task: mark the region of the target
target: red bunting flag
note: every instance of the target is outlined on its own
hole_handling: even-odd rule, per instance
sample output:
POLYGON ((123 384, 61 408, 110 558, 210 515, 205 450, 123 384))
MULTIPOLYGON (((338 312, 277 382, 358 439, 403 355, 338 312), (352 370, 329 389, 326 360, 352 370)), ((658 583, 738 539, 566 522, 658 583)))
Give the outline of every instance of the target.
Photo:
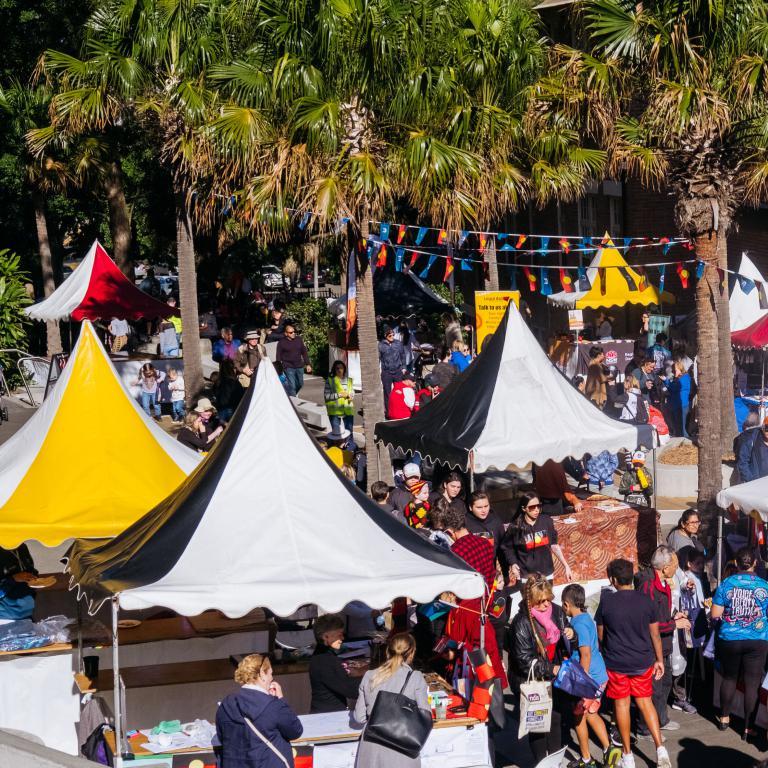
POLYGON ((418 259, 420 254, 418 252, 414 251, 413 251, 411 255, 410 263, 409 264, 409 268, 412 269, 416 263, 418 259))
POLYGON ((453 259, 449 255, 446 259, 446 264, 444 276, 443 281, 447 282, 454 270, 453 259))
POLYGON ((559 272, 562 288, 565 293, 573 293, 575 289, 572 278, 568 270, 564 268, 560 268, 559 272))
POLYGON ((570 253, 571 248, 571 244, 569 240, 565 238, 563 238, 558 242, 563 251, 566 255, 570 253))
POLYGON ((484 252, 486 247, 488 238, 484 232, 479 235, 479 249, 480 253, 484 252))
POLYGON ((398 225, 396 240, 397 244, 401 244, 403 240, 406 233, 407 227, 403 224, 398 225))
POLYGON ((648 281, 644 266, 639 266, 635 268, 640 278, 638 287, 641 292, 646 290, 648 287, 648 281))
POLYGON ((726 283, 726 279, 725 272, 723 268, 718 267, 717 270, 718 275, 720 284, 720 288, 721 294, 725 288, 726 283))
POLYGON ((689 270, 685 268, 682 262, 678 262, 676 267, 676 271, 681 283, 683 289, 687 289, 688 285, 689 275, 690 275, 689 270))
POLYGON ((443 245, 448 237, 448 233, 446 229, 441 229, 439 232, 437 240, 437 244, 439 245, 443 245))
POLYGON ((523 271, 527 279, 529 284, 529 288, 532 292, 536 292, 536 287, 537 279, 535 274, 527 267, 523 267, 523 271))
POLYGON ((528 236, 524 235, 519 235, 515 246, 516 249, 520 249, 526 241, 528 236))
POLYGON ((600 284, 600 289, 601 295, 605 295, 607 290, 606 279, 606 268, 598 268, 598 276, 600 284))
POLYGON ((387 261, 387 254, 386 245, 382 244, 381 245, 378 252, 378 256, 376 266, 378 268, 386 267, 387 261))

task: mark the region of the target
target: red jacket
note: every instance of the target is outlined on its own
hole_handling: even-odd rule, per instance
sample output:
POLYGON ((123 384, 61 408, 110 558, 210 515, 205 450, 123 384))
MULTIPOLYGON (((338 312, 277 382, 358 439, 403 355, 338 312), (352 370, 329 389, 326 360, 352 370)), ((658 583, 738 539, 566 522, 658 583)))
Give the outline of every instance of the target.
POLYGON ((415 391, 413 387, 407 386, 402 381, 395 382, 389 395, 388 404, 388 419, 405 419, 410 417, 413 412, 417 407, 416 402, 415 391))

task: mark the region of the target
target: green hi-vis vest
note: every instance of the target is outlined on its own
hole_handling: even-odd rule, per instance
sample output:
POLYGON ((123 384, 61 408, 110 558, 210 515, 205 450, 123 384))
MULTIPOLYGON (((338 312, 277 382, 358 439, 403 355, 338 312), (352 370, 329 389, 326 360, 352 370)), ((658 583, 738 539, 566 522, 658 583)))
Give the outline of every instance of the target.
POLYGON ((335 376, 329 378, 327 382, 332 393, 338 396, 333 399, 327 399, 325 403, 328 415, 331 416, 350 416, 354 414, 354 391, 352 379, 348 378, 342 380, 335 376))

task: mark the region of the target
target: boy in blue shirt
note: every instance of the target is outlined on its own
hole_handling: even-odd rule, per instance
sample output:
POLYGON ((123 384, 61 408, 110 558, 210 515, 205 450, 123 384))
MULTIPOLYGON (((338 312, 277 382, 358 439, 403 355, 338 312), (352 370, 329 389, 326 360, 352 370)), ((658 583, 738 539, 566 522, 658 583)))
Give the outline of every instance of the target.
MULTIPOLYGON (((602 655, 599 648, 597 628, 593 619, 585 610, 585 590, 579 583, 566 586, 562 594, 562 607, 575 634, 572 643, 571 659, 579 663, 592 679, 604 689, 608 681, 608 675, 602 655)), ((621 757, 621 749, 612 745, 604 722, 599 714, 600 700, 582 700, 578 701, 574 709, 575 725, 581 756, 580 760, 573 764, 574 768, 597 768, 597 763, 591 758, 590 751, 588 725, 592 728, 600 743, 603 750, 603 765, 612 768, 616 766, 621 757)))

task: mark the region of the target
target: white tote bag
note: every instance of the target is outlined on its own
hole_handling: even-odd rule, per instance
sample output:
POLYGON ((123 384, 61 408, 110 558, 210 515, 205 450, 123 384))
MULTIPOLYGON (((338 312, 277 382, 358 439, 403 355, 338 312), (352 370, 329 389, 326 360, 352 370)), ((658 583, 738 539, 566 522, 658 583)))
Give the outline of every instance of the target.
POLYGON ((547 682, 534 680, 533 673, 535 661, 531 664, 527 681, 520 686, 520 721, 517 738, 521 738, 527 733, 546 733, 550 732, 553 706, 551 683, 547 682))

